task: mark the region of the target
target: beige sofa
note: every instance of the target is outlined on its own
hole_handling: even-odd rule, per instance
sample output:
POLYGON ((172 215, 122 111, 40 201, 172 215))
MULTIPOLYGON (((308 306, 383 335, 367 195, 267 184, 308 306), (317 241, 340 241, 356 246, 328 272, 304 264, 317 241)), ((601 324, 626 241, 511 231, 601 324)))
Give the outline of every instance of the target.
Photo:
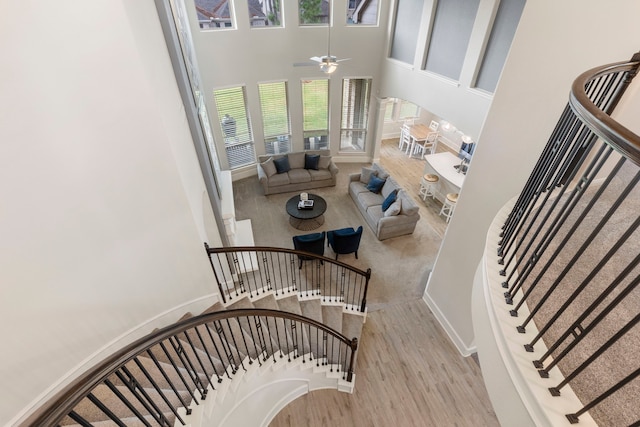
POLYGON ((311 150, 300 152, 295 152, 277 155, 267 155, 259 156, 257 166, 258 176, 265 195, 297 191, 302 191, 316 188, 336 185, 336 176, 339 170, 332 160, 329 150, 311 150), (274 162, 287 156, 290 170, 279 173, 274 162), (317 164, 311 159, 306 159, 304 155, 317 156, 317 164), (305 168, 305 166, 316 166, 317 169, 313 167, 305 168))
POLYGON ((368 224, 374 232, 379 240, 384 240, 389 238, 408 234, 412 234, 420 217, 418 212, 419 208, 409 194, 405 192, 393 178, 379 165, 375 163, 370 167, 364 168, 361 173, 351 174, 349 178, 349 193, 368 224), (370 173, 385 180, 380 193, 374 193, 367 188, 370 178, 370 173), (395 205, 388 208, 387 212, 382 210, 383 202, 393 191, 397 192, 395 205))

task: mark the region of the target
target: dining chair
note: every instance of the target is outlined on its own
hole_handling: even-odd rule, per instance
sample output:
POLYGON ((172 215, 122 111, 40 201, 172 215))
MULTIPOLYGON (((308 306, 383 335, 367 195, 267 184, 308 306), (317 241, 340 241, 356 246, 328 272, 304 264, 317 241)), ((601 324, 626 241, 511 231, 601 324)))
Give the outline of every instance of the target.
POLYGON ((401 134, 399 142, 399 149, 402 151, 408 152, 409 149, 411 145, 411 141, 410 132, 409 126, 405 125, 401 128, 401 134))
POLYGON ((424 141, 419 143, 415 143, 411 152, 411 156, 415 155, 416 153, 420 154, 420 158, 424 157, 424 155, 431 154, 435 153, 437 142, 438 132, 430 132, 424 141))

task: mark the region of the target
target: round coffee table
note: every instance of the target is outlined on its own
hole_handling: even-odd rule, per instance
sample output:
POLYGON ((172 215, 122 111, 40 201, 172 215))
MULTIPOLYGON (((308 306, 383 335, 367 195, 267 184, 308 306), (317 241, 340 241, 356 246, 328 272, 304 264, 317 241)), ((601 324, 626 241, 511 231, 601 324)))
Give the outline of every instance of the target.
POLYGON ((300 230, 311 230, 320 227, 324 222, 324 217, 323 215, 327 207, 326 201, 320 196, 308 193, 308 198, 314 201, 313 207, 309 209, 298 209, 298 204, 301 196, 297 195, 289 199, 286 204, 286 210, 290 217, 289 221, 292 226, 300 230))

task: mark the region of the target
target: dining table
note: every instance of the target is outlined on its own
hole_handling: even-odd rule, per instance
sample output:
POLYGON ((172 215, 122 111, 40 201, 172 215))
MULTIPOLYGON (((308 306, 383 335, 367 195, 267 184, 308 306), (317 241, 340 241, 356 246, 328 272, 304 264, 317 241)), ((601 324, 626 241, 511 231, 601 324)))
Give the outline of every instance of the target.
POLYGON ((430 128, 426 125, 422 124, 415 124, 409 126, 409 131, 410 143, 407 149, 406 153, 410 154, 413 152, 415 144, 420 143, 426 141, 429 134, 435 131, 430 128))

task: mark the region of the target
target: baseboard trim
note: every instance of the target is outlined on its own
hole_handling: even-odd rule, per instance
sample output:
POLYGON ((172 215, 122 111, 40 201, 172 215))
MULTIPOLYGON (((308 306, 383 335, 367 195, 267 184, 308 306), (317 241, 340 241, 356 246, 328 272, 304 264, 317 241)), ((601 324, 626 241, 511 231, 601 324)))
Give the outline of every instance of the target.
POLYGON ((446 317, 440 309, 436 302, 435 302, 426 291, 423 296, 423 300, 432 312, 455 346, 461 355, 465 357, 470 356, 477 351, 476 345, 470 346, 466 346, 446 317))
POLYGON ((199 313, 221 300, 218 293, 212 293, 183 303, 164 311, 121 334, 90 355, 56 381, 48 388, 39 395, 13 418, 7 425, 19 425, 32 413, 44 403, 53 397, 59 391, 89 369, 119 349, 146 335, 157 328, 163 327, 176 321, 188 311, 199 313))

